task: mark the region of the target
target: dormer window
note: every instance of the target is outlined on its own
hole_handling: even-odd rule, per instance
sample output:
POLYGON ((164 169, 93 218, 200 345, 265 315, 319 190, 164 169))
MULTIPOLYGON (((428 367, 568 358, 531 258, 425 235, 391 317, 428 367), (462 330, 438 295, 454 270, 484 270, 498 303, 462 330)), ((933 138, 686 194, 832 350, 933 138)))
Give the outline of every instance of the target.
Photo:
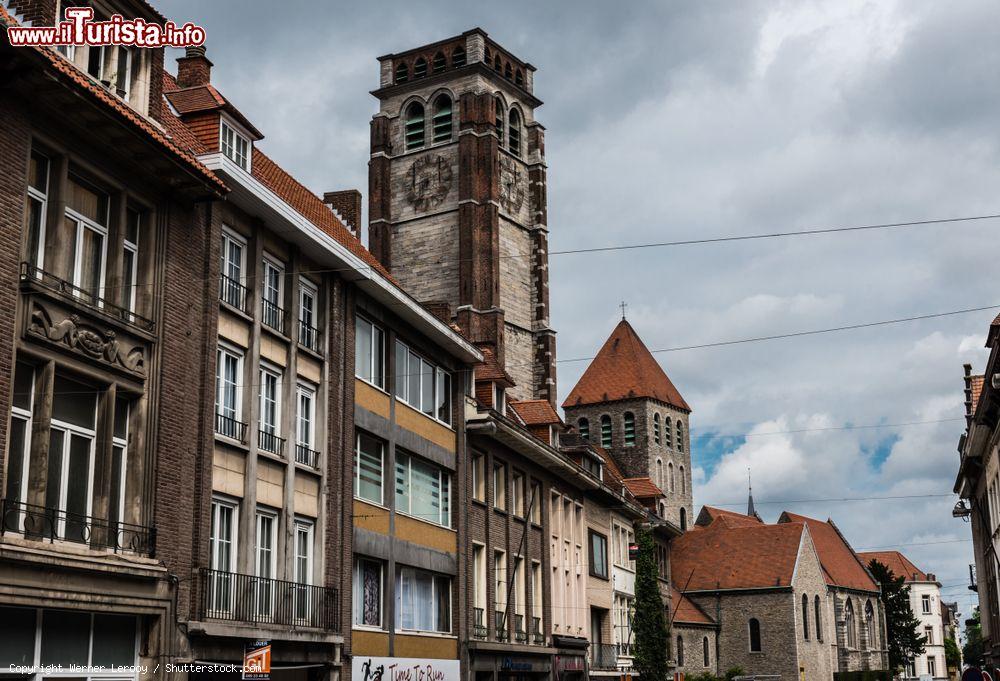
POLYGON ((494 383, 494 409, 501 414, 505 414, 505 390, 504 386, 498 383, 494 383))
POLYGON ((237 132, 228 124, 224 120, 220 122, 220 146, 224 155, 239 166, 243 170, 250 172, 250 142, 248 138, 237 132))

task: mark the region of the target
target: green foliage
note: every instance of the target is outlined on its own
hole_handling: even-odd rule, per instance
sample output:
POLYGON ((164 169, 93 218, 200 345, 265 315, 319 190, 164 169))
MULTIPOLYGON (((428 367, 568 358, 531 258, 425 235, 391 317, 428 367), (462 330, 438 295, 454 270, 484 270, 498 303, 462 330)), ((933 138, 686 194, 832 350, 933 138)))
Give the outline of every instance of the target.
POLYGON ((977 606, 974 611, 972 619, 973 623, 966 625, 966 643, 962 650, 965 663, 974 666, 980 666, 983 664, 984 647, 982 636, 980 611, 977 606))
POLYGON ((686 675, 686 681, 731 681, 736 677, 744 675, 744 671, 739 667, 733 667, 726 672, 724 676, 718 676, 710 672, 705 672, 695 675, 686 675))
POLYGON ((957 643, 954 638, 949 637, 945 639, 945 647, 947 666, 956 669, 960 668, 961 660, 961 654, 957 643))
POLYGON ((725 681, 732 681, 736 677, 744 675, 744 671, 739 667, 733 667, 728 670, 725 675, 725 681))
POLYGON ((868 567, 875 579, 881 586, 882 593, 880 597, 885 611, 889 662, 889 669, 894 675, 902 669, 907 661, 923 653, 926 640, 919 632, 919 623, 910 606, 910 588, 905 585, 905 580, 903 576, 896 577, 888 567, 873 559, 868 567))
POLYGON ((668 681, 668 671, 667 642, 668 637, 665 607, 660 593, 658 581, 658 569, 655 547, 651 532, 648 528, 643 527, 638 530, 636 538, 638 549, 635 584, 635 612, 632 624, 633 635, 635 642, 635 655, 633 663, 635 670, 644 681, 668 681))

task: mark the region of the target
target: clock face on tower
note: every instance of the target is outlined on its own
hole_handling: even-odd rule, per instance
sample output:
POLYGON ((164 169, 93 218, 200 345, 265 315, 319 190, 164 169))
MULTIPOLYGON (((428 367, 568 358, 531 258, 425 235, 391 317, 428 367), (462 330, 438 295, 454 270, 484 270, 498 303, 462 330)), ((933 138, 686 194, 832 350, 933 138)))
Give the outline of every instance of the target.
POLYGON ((508 156, 501 154, 499 160, 500 204, 507 212, 514 213, 520 208, 523 202, 525 193, 522 171, 518 163, 508 156))
POLYGON ((438 155, 427 155, 419 158, 414 161, 404 179, 406 198, 416 212, 423 212, 437 207, 444 201, 452 185, 453 175, 452 169, 445 157, 438 155))

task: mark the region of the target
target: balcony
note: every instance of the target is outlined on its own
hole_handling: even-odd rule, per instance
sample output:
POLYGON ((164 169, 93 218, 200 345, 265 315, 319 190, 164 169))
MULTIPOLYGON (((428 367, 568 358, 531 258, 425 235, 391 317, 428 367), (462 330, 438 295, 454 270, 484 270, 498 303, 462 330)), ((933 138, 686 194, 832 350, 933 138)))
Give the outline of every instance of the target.
POLYGON ((527 632, 524 627, 524 614, 514 614, 514 637, 516 642, 523 643, 527 642, 528 638, 527 632))
POLYGON ((250 292, 249 288, 241 284, 238 280, 222 275, 220 278, 220 300, 225 303, 248 315, 252 314, 249 304, 250 298, 250 292))
POLYGON ((223 436, 237 441, 242 443, 246 443, 247 424, 219 413, 216 413, 216 433, 223 436))
POLYGON ((301 464, 314 468, 318 467, 319 452, 310 448, 306 444, 296 444, 295 455, 295 462, 301 464))
POLYGON ((284 310, 275 303, 266 299, 262 299, 261 304, 261 323, 280 334, 284 334, 284 310))
POLYGON ((542 632, 542 622, 540 617, 532 617, 532 642, 537 645, 543 645, 545 641, 544 635, 542 632))
POLYGON ((485 640, 488 635, 488 630, 485 621, 485 609, 476 607, 474 610, 473 635, 475 639, 485 640))
POLYGON ((199 572, 200 595, 199 614, 201 619, 277 628, 306 628, 340 632, 340 604, 337 589, 201 568, 199 572))
POLYGON ((509 639, 509 634, 507 629, 506 612, 503 610, 495 610, 495 619, 496 641, 505 642, 509 639))
POLYGON ((320 353, 319 331, 316 327, 312 326, 304 321, 299 320, 299 334, 298 341, 300 345, 316 353, 320 353))
POLYGON ((270 432, 263 430, 258 430, 258 449, 278 456, 283 456, 284 452, 285 439, 277 436, 274 432, 270 432))
POLYGON ((0 502, 0 538, 6 534, 16 534, 26 538, 51 542, 62 541, 83 544, 98 550, 110 550, 116 553, 130 553, 155 557, 156 541, 156 528, 135 525, 67 512, 54 508, 42 507, 4 498, 0 502))
POLYGON ((591 669, 603 671, 613 671, 618 669, 618 647, 613 644, 590 643, 589 652, 589 659, 591 669))

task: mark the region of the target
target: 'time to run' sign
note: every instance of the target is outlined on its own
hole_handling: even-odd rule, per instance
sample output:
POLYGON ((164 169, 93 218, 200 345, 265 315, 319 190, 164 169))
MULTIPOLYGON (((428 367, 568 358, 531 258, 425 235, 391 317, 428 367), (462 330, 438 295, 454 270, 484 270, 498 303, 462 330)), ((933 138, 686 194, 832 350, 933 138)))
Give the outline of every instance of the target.
POLYGON ((374 657, 354 655, 352 661, 352 678, 356 681, 460 681, 460 669, 458 660, 449 660, 418 658, 374 657))

